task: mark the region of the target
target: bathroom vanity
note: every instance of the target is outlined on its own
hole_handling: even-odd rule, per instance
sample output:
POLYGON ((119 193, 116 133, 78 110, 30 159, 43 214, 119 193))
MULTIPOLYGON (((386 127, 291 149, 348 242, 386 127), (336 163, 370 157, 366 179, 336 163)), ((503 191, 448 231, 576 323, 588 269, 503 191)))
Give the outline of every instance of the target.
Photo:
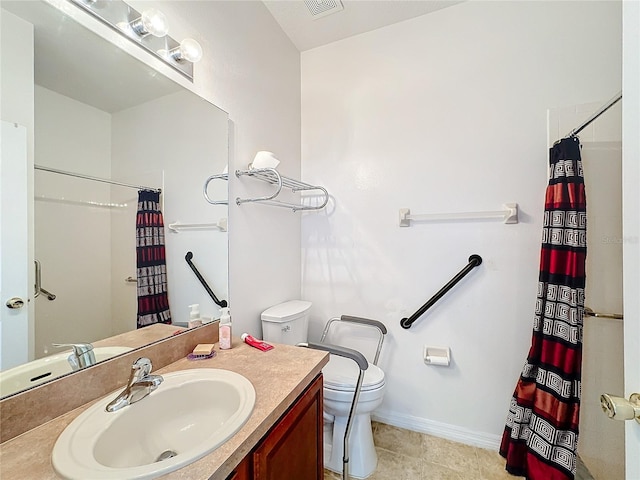
POLYGON ((320 374, 254 449, 234 470, 226 480, 245 480, 290 479, 299 478, 319 480, 323 478, 323 463, 322 459, 323 435, 322 377, 320 374))
MULTIPOLYGON (((185 467, 160 477, 164 479, 203 479, 219 480, 274 479, 289 478, 322 479, 322 368, 328 361, 328 353, 278 344, 273 350, 262 352, 234 339, 233 349, 217 351, 215 358, 190 362, 184 357, 153 372, 160 375, 185 369, 212 368, 234 371, 246 377, 255 387, 256 401, 252 414, 242 428, 224 444, 209 454, 185 467)), ((16 479, 59 479, 51 464, 51 451, 60 433, 82 412, 93 404, 94 400, 0 444, 0 477, 16 479)), ((127 381, 128 370, 109 373, 120 377, 122 386, 127 381)), ((189 397, 183 400, 189 405, 189 397)))

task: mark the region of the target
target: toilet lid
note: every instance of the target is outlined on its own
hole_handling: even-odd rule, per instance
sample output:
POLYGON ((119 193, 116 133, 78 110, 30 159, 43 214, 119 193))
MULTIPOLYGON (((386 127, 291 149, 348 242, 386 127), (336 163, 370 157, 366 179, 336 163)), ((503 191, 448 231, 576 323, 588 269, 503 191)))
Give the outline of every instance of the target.
MULTIPOLYGON (((357 364, 351 359, 331 354, 328 364, 322 369, 324 380, 324 386, 336 390, 341 390, 354 391, 360 370, 357 364)), ((361 391, 372 390, 378 388, 384 384, 384 373, 380 368, 370 363, 364 375, 361 391)))

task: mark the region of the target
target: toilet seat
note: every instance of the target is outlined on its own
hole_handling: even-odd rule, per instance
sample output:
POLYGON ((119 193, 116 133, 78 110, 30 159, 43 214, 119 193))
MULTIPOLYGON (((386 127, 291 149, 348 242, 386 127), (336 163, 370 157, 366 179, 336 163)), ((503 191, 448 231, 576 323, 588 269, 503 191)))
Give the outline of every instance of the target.
MULTIPOLYGON (((331 354, 329 363, 322 369, 324 387, 338 391, 347 391, 354 392, 360 370, 353 360, 331 354)), ((368 391, 377 389, 384 385, 384 373, 380 368, 370 363, 365 373, 360 391, 368 391)))

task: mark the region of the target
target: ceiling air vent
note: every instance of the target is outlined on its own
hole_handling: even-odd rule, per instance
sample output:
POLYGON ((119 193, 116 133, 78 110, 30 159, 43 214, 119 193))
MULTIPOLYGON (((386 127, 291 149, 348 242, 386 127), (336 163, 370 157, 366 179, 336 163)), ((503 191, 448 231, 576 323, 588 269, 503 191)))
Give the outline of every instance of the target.
POLYGON ((341 0, 306 0, 304 2, 312 15, 314 20, 337 12, 343 10, 344 8, 341 0))

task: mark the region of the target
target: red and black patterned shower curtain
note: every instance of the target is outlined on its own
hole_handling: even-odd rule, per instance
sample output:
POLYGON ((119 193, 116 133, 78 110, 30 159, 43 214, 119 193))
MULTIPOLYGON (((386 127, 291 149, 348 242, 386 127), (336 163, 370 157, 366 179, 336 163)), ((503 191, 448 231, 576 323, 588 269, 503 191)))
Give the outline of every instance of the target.
POLYGON ((539 280, 531 347, 526 362, 512 398, 499 452, 506 458, 506 470, 515 475, 525 476, 528 480, 566 480, 575 478, 577 453, 579 409, 581 390, 581 371, 586 251, 586 202, 579 139, 572 137, 560 141, 550 149, 550 178, 546 193, 539 280))
POLYGON ((136 219, 137 255, 137 286, 138 302, 137 327, 139 328, 158 323, 171 324, 171 318, 168 297, 163 217, 160 210, 159 201, 160 192, 140 189, 138 197, 138 210, 136 219))

